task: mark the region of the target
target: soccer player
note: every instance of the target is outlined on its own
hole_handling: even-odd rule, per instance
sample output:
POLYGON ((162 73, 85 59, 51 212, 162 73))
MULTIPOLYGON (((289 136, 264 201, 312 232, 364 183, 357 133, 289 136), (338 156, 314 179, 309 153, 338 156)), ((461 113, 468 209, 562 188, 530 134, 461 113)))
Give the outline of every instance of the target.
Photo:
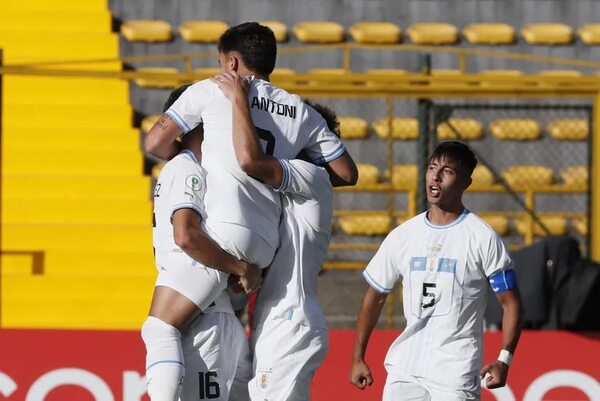
MULTIPOLYGON (((201 126, 182 137, 182 151, 164 166, 158 178, 154 194, 154 222, 153 237, 156 263, 158 275, 149 315, 142 328, 142 336, 147 348, 147 371, 148 391, 152 400, 173 400, 177 398, 184 373, 184 352, 193 363, 189 372, 200 376, 194 380, 195 385, 184 388, 184 395, 198 391, 198 379, 212 395, 223 393, 225 401, 235 373, 236 364, 245 340, 243 329, 233 312, 229 298, 223 291, 227 285, 227 276, 219 271, 241 276, 247 290, 251 290, 262 281, 260 269, 222 250, 202 228, 206 215, 203 203, 206 187, 205 173, 198 161, 201 155, 202 131, 201 126), (197 311, 205 311, 203 317, 192 326, 193 333, 188 340, 183 354, 180 339, 182 330, 197 311), (205 349, 208 342, 222 343, 223 349, 205 349)), ((174 91, 166 104, 167 108, 187 88, 183 87, 174 91)))
MULTIPOLYGON (((283 214, 279 229, 280 245, 266 274, 256 301, 253 336, 254 376, 249 382, 248 389, 252 400, 308 400, 310 395, 310 384, 316 370, 324 360, 328 345, 327 327, 324 315, 317 298, 317 276, 326 256, 329 243, 332 220, 332 186, 327 171, 311 162, 302 151, 297 159, 287 160, 275 158, 265 154, 253 129, 246 92, 246 81, 233 72, 219 75, 213 79, 233 104, 233 141, 237 158, 245 172, 271 186, 282 194, 283 214)), ((339 125, 333 112, 316 104, 315 108, 325 117, 331 130, 337 133, 339 125)))
POLYGON ((477 163, 475 156, 467 146, 459 142, 443 142, 436 148, 430 158, 426 176, 426 188, 430 209, 399 226, 388 235, 363 273, 369 285, 358 314, 352 358, 351 382, 362 390, 374 380, 365 359, 369 337, 378 319, 387 296, 398 280, 402 278, 404 314, 407 320, 407 327, 391 346, 385 359, 385 366, 388 374, 383 393, 383 400, 438 400, 449 401, 479 400, 481 379, 485 374, 488 389, 505 386, 510 363, 520 335, 522 316, 521 304, 512 262, 498 234, 477 216, 464 207, 462 200, 463 193, 471 183, 471 175, 477 163), (504 314, 502 324, 503 336, 502 349, 497 360, 480 369, 482 365, 483 318, 487 291, 494 290, 503 308, 504 314))

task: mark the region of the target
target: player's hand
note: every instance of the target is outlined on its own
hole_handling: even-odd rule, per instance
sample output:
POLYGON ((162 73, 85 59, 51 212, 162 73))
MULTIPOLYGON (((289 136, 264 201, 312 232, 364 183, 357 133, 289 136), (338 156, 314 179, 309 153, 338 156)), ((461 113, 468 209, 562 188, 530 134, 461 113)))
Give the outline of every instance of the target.
POLYGON ((240 282, 240 277, 236 275, 232 274, 230 274, 228 278, 228 287, 235 293, 240 293, 245 292, 243 287, 240 282))
POLYGON ((262 282, 262 270, 257 267, 259 266, 248 264, 246 270, 245 274, 240 277, 239 281, 243 288, 246 293, 250 293, 257 290, 261 286, 262 282))
POLYGON ((367 385, 371 387, 373 380, 370 369, 366 363, 362 360, 359 361, 354 361, 352 365, 351 373, 350 378, 351 383, 357 387, 362 390, 365 389, 367 385))
POLYGON ((233 101, 237 98, 241 98, 246 99, 247 95, 247 90, 249 86, 249 81, 236 73, 237 72, 223 72, 210 79, 213 83, 217 84, 223 93, 229 100, 233 101))
POLYGON ((505 386, 507 378, 509 366, 504 363, 497 360, 483 367, 480 371, 480 376, 482 380, 486 377, 486 374, 488 374, 487 378, 483 384, 489 389, 493 389, 505 386))

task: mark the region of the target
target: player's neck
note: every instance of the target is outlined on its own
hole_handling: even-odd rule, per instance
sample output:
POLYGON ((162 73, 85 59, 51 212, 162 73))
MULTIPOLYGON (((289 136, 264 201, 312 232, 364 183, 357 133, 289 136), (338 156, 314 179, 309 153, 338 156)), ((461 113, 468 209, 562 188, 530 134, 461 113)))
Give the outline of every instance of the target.
POLYGON ((254 71, 248 69, 244 67, 240 67, 237 72, 240 76, 245 77, 253 77, 259 79, 268 81, 268 76, 265 76, 254 71))
POLYGON ((461 202, 460 204, 449 207, 441 207, 433 204, 427 214, 427 218, 430 223, 441 226, 450 224, 458 218, 464 211, 464 207, 461 202))

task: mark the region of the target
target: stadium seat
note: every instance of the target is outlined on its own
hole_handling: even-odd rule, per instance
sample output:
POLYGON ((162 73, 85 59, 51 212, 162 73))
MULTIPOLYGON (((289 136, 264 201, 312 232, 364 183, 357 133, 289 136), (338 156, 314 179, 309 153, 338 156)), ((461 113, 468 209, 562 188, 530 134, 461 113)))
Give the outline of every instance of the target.
POLYGON ((382 212, 380 213, 371 213, 344 216, 338 219, 338 223, 345 234, 352 235, 385 235, 391 230, 393 218, 386 212, 382 212))
MULTIPOLYGON (((473 140, 481 139, 483 136, 483 127, 481 123, 475 119, 463 118, 452 118, 447 121, 457 130, 461 137, 460 139, 473 140)), ((437 135, 440 140, 454 140, 458 138, 456 134, 446 123, 442 123, 437 126, 437 135)))
POLYGON ((495 230, 498 234, 503 236, 507 234, 509 226, 508 223, 508 218, 502 215, 496 214, 488 214, 482 213, 480 216, 483 220, 495 230))
POLYGON ((284 42, 288 40, 288 30, 286 25, 278 21, 260 21, 259 23, 270 28, 273 32, 275 36, 277 42, 284 42))
POLYGON ((543 76, 554 77, 578 77, 583 75, 580 71, 574 70, 543 70, 539 72, 539 75, 543 76))
POLYGON ((296 71, 292 69, 288 68, 275 68, 274 70, 269 77, 271 81, 288 80, 286 81, 293 80, 293 79, 296 74, 296 71))
POLYGON ((180 24, 179 29, 180 34, 185 41, 195 43, 216 43, 221 35, 229 28, 228 24, 222 21, 202 20, 198 21, 186 21, 180 24))
POLYGON ((144 117, 141 122, 141 128, 144 133, 148 133, 152 127, 156 124, 156 122, 160 119, 161 115, 149 115, 145 117, 144 117))
POLYGON ((475 23, 467 25, 463 30, 463 33, 469 43, 474 44, 497 45, 512 44, 515 39, 515 31, 513 27, 507 24, 501 23, 475 23))
POLYGON ((361 163, 357 163, 358 173, 359 171, 359 177, 356 186, 360 187, 361 186, 367 186, 376 184, 380 182, 380 172, 377 166, 371 164, 361 163))
POLYGON ((107 9, 92 12, 84 10, 49 10, 4 10, 0 11, 0 31, 57 32, 86 33, 106 33, 111 31, 111 12, 107 9))
POLYGON ((587 24, 582 26, 577 32, 581 41, 588 45, 600 45, 600 26, 599 22, 594 24, 587 24))
POLYGON ((107 10, 107 4, 106 0, 88 0, 84 1, 76 0, 65 0, 50 2, 50 3, 46 0, 29 0, 26 2, 19 0, 3 0, 0 4, 0 11, 11 10, 52 11, 74 11, 101 12, 107 10))
POLYGON ((408 71, 401 69, 369 69, 364 71, 365 75, 367 75, 365 78, 365 82, 367 86, 380 85, 386 86, 391 82, 395 82, 396 77, 402 77, 407 75, 408 71))
POLYGON ((474 170, 471 177, 472 179, 472 187, 476 188, 477 187, 484 187, 492 185, 496 182, 492 172, 489 169, 489 168, 482 164, 478 164, 474 170))
POLYGON ((311 80, 307 83, 312 86, 317 86, 329 83, 334 84, 336 83, 335 78, 339 76, 343 76, 348 73, 344 69, 340 68, 315 68, 313 69, 308 69, 307 73, 314 76, 323 77, 327 77, 332 79, 332 81, 315 81, 311 80))
POLYGON ((500 119, 491 122, 489 128, 495 138, 502 140, 509 140, 522 141, 540 139, 542 131, 537 121, 530 119, 500 119))
POLYGON ((134 81, 136 85, 142 88, 159 88, 172 89, 181 85, 181 82, 177 75, 180 71, 176 68, 172 67, 139 67, 136 71, 144 73, 161 74, 163 76, 148 78, 136 78, 134 81))
POLYGON ((520 70, 502 69, 492 69, 490 70, 484 70, 480 72, 480 74, 485 75, 507 76, 521 76, 525 74, 521 71, 520 70))
POLYGON ((359 43, 384 44, 389 44, 398 43, 401 39, 401 28, 395 24, 388 22, 361 22, 353 25, 349 28, 348 32, 352 36, 353 40, 359 43))
MULTIPOLYGON (((400 140, 413 140, 418 138, 418 123, 417 119, 411 118, 399 118, 397 117, 392 119, 392 138, 400 140)), ((389 136, 389 118, 381 118, 372 123, 372 127, 378 136, 383 139, 387 139, 389 136)))
POLYGON ((580 188, 584 189, 588 187, 589 177, 589 171, 587 166, 580 165, 582 166, 573 166, 567 167, 561 170, 559 174, 563 182, 566 186, 580 188))
POLYGON ((571 224, 572 226, 579 235, 583 236, 587 236, 589 231, 588 230, 588 219, 584 217, 576 217, 571 220, 571 224))
POLYGON ((457 69, 434 69, 430 72, 432 76, 440 77, 455 76, 459 76, 464 73, 457 69))
POLYGON ((552 138, 559 140, 587 140, 589 133, 589 122, 584 119, 556 119, 551 121, 547 124, 546 129, 552 138))
MULTIPOLYGON (((405 190, 412 190, 416 189, 417 185, 418 175, 418 165, 394 165, 393 168, 393 173, 391 177, 392 185, 394 189, 405 190)), ((387 175, 389 176, 389 171, 387 175)))
POLYGON ((317 21, 315 22, 302 22, 295 25, 292 31, 298 40, 305 43, 338 43, 344 41, 344 28, 339 23, 328 21, 317 21))
POLYGON ((172 40, 172 28, 168 21, 160 20, 130 20, 123 23, 120 30, 125 39, 132 42, 166 42, 172 40))
POLYGON ((357 117, 340 117, 338 118, 340 125, 340 131, 342 139, 362 139, 367 137, 368 133, 367 127, 367 123, 364 119, 357 117))
POLYGON ((447 23, 417 23, 412 25, 408 28, 407 33, 413 43, 421 45, 438 45, 453 44, 458 41, 458 31, 455 26, 447 23))
MULTIPOLYGON (((567 222, 565 218, 558 216, 550 216, 548 217, 540 217, 541 222, 548 230, 550 235, 558 236, 566 234, 567 230, 567 222)), ((517 230, 520 235, 525 236, 528 230, 528 217, 523 217, 515 220, 515 226, 517 230)), ((535 236, 546 236, 545 232, 539 224, 535 223, 533 227, 533 232, 535 236)))
POLYGON ((526 25, 522 30, 521 33, 527 43, 535 45, 562 45, 571 43, 573 38, 573 33, 571 28, 567 25, 560 23, 535 23, 526 25))
POLYGON ((503 178, 512 188, 519 189, 533 189, 550 185, 554 183, 554 173, 550 168, 545 166, 523 165, 508 166, 501 174, 503 178))

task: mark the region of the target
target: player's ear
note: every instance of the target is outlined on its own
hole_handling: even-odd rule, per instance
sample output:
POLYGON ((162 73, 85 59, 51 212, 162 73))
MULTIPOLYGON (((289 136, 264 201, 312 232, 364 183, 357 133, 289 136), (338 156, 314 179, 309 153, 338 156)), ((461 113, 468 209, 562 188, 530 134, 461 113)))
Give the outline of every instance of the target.
POLYGON ((238 71, 240 67, 240 61, 239 56, 231 54, 228 63, 229 63, 230 71, 233 71, 238 72, 238 71))

